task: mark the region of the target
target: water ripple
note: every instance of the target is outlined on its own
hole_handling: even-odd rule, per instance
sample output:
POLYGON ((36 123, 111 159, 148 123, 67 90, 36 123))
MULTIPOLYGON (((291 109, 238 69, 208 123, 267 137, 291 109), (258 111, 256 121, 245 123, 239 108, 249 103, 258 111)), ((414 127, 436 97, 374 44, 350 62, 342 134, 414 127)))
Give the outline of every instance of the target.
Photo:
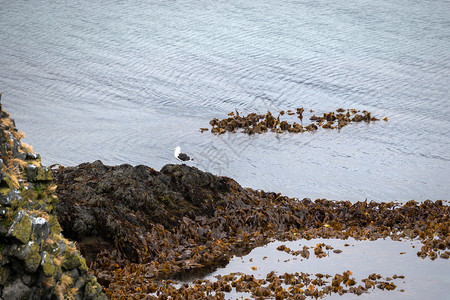
POLYGON ((443 176, 450 166, 450 123, 447 119, 450 109, 448 100, 450 76, 448 1, 436 1, 432 4, 421 1, 362 1, 358 2, 286 1, 279 5, 267 0, 253 1, 179 2, 141 1, 105 3, 82 1, 43 2, 38 6, 24 0, 2 3, 0 43, 0 90, 4 92, 3 105, 15 115, 19 128, 27 133, 29 141, 48 163, 76 164, 88 160, 101 159, 108 163, 145 163, 157 168, 171 161, 173 144, 181 144, 198 156, 205 154, 198 167, 235 178, 244 185, 276 191, 281 189, 294 196, 326 197, 359 200, 369 197, 376 199, 445 198, 450 191, 443 176), (224 139, 198 132, 198 127, 207 127, 209 120, 237 109, 243 113, 277 111, 301 106, 320 114, 340 107, 370 110, 375 116, 388 117, 390 121, 373 124, 355 124, 339 131, 300 135, 228 136, 224 139))

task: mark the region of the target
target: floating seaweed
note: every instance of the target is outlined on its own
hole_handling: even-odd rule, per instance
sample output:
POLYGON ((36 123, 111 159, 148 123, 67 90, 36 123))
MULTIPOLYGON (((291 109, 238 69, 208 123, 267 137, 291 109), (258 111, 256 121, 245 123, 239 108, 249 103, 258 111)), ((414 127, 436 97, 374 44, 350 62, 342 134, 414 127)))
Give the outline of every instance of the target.
MULTIPOLYGON (((369 112, 365 110, 361 111, 354 109, 346 109, 340 108, 333 112, 325 113, 321 116, 312 115, 309 119, 311 123, 303 126, 303 119, 305 110, 302 106, 301 108, 296 108, 296 113, 292 110, 280 111, 276 118, 269 110, 265 115, 253 113, 241 116, 237 111, 229 113, 227 118, 221 120, 214 118, 209 122, 212 127, 211 132, 218 135, 228 132, 235 133, 240 129, 244 133, 251 135, 264 133, 269 131, 279 133, 287 132, 296 133, 300 133, 310 131, 315 131, 320 127, 326 129, 340 129, 351 123, 362 122, 368 123, 380 120, 375 117, 369 112), (301 124, 294 121, 290 122, 287 120, 281 120, 281 116, 287 115, 287 117, 296 114, 301 124)), ((206 131, 205 128, 200 128, 201 132, 206 131)), ((382 120, 387 121, 387 116, 382 120)))

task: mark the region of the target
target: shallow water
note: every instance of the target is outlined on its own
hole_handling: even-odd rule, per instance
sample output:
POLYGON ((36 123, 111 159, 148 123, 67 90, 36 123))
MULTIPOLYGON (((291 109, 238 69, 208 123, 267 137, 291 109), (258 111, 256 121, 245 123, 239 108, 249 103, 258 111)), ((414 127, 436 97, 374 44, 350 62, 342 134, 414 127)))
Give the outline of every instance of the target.
MULTIPOLYGON (((321 273, 333 276, 350 270, 358 285, 365 285, 360 281, 373 273, 379 274, 383 277, 382 281, 386 281, 385 277, 391 277, 395 274, 405 276, 404 280, 399 278, 391 281, 397 286, 395 290, 388 291, 375 288, 359 296, 354 294, 346 294, 342 296, 335 294, 327 295, 324 299, 446 299, 450 291, 450 261, 439 258, 435 260, 418 258, 416 254, 420 249, 421 243, 417 241, 394 241, 390 239, 381 239, 374 241, 360 241, 350 238, 346 240, 332 239, 314 239, 283 242, 277 241, 270 243, 263 247, 256 248, 243 257, 234 257, 225 268, 221 268, 203 278, 215 282, 216 276, 239 272, 251 275, 258 279, 265 278, 271 271, 275 271, 279 276, 285 273, 306 273, 311 274, 311 279, 315 278, 314 274, 321 273), (283 252, 276 249, 279 245, 285 245, 293 251, 300 250, 305 246, 311 247, 309 260, 304 258, 283 252), (333 249, 324 251, 329 255, 319 259, 314 254, 314 248, 318 243, 322 243, 343 251, 339 254, 333 253, 333 249)), ((227 299, 249 298, 249 294, 241 294, 234 291, 227 294, 227 299)), ((331 284, 331 278, 327 279, 331 284)))
POLYGON ((450 79, 450 23, 448 17, 450 2, 446 1, 326 1, 284 1, 282 6, 269 0, 243 1, 93 1, 34 1, 0 1, 0 89, 4 108, 12 113, 18 127, 27 134, 26 141, 41 155, 45 164, 73 165, 98 159, 107 164, 146 164, 158 169, 168 163, 174 163, 173 148, 178 145, 196 159, 193 165, 216 174, 232 177, 245 186, 283 193, 290 196, 356 201, 365 199, 378 201, 448 199, 450 189, 447 176, 450 165, 450 79), (322 130, 315 133, 247 136, 236 134, 217 137, 208 132, 202 134, 197 130, 215 117, 222 118, 236 109, 244 113, 274 111, 302 106, 320 113, 345 108, 365 109, 380 117, 388 116, 389 122, 350 125, 339 132, 322 130))

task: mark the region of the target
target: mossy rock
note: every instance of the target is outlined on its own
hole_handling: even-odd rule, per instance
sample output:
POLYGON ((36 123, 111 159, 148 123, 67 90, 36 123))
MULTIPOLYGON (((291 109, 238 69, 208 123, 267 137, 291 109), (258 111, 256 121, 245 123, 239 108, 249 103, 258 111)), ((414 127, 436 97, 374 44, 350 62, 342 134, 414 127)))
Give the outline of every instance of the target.
POLYGON ((81 256, 81 255, 80 253, 81 261, 81 265, 79 267, 80 272, 83 274, 87 274, 89 270, 89 268, 87 266, 85 258, 81 256))
POLYGON ((84 297, 87 299, 99 299, 104 300, 108 299, 104 293, 102 293, 102 289, 101 285, 97 282, 96 278, 90 275, 91 279, 86 282, 84 289, 84 297))
POLYGON ((18 190, 14 188, 7 187, 3 187, 1 188, 0 189, 0 204, 4 206, 11 206, 13 201, 17 201, 21 199, 22 198, 19 190, 18 190))
POLYGON ((6 196, 11 190, 11 188, 7 187, 1 187, 0 190, 0 196, 6 196))
POLYGON ((14 237, 20 241, 24 244, 28 242, 30 238, 32 231, 32 224, 31 219, 27 213, 23 211, 20 211, 16 216, 16 217, 8 232, 8 236, 14 237))
POLYGON ((53 180, 51 168, 50 170, 48 167, 38 167, 37 170, 36 180, 39 181, 48 181, 53 180))
POLYGON ((24 245, 17 247, 13 246, 10 250, 10 255, 18 258, 24 262, 26 271, 31 273, 36 271, 40 265, 41 261, 40 249, 38 244, 32 241, 31 241, 24 245))
POLYGON ((79 252, 75 252, 71 254, 66 251, 64 255, 64 259, 62 264, 62 268, 67 270, 71 270, 81 266, 84 261, 84 260, 79 252))
POLYGON ((62 230, 57 218, 55 215, 50 215, 48 221, 50 225, 50 229, 51 233, 56 234, 56 235, 60 234, 62 230))
POLYGON ((46 277, 51 277, 55 274, 56 270, 56 267, 54 263, 53 262, 52 257, 48 254, 44 252, 44 253, 41 265, 42 265, 43 270, 46 277))
POLYGON ((38 193, 36 190, 36 188, 29 183, 28 187, 21 190, 21 197, 29 201, 36 201, 34 200, 38 199, 38 193))
POLYGON ((30 250, 28 254, 25 259, 26 269, 31 272, 35 272, 38 268, 40 264, 41 260, 40 249, 38 244, 34 243, 31 244, 30 250))

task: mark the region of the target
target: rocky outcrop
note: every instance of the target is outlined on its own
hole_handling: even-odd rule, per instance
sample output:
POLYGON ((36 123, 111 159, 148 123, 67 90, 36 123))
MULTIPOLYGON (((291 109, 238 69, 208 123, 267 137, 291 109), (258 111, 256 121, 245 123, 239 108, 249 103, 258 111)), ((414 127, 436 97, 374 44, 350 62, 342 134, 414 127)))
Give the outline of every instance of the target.
POLYGON ((58 203, 51 170, 41 164, 39 155, 33 153, 31 147, 20 141, 25 135, 16 129, 14 121, 9 118, 9 114, 1 109, 0 102, 0 217, 0 298, 5 300, 26 299, 106 299, 101 286, 96 282, 96 278, 88 273, 88 268, 84 259, 74 244, 61 235, 61 228, 55 215, 55 209, 58 203))
POLYGON ((176 226, 183 217, 194 219, 201 216, 212 217, 218 205, 222 205, 233 190, 235 199, 239 193, 242 197, 246 192, 234 181, 225 177, 218 177, 206 172, 184 165, 167 165, 159 172, 149 167, 141 165, 134 167, 127 164, 116 166, 105 166, 100 160, 92 163, 84 163, 76 167, 61 168, 55 171, 58 185, 57 194, 64 200, 59 205, 57 209, 58 218, 64 230, 65 236, 77 240, 84 256, 92 260, 102 250, 118 250, 125 258, 138 263, 143 258, 141 254, 148 246, 145 238, 150 230, 157 224, 170 228, 176 226))

